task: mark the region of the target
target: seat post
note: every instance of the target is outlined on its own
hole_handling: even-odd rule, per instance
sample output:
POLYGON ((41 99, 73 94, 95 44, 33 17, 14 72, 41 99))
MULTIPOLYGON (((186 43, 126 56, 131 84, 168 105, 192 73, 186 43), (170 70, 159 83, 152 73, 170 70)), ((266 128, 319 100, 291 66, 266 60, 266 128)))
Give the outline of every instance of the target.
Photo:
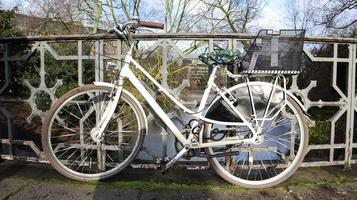
POLYGON ((213 65, 212 68, 213 66, 212 72, 210 74, 207 84, 207 86, 202 97, 198 110, 199 111, 204 109, 206 102, 208 98, 208 97, 213 85, 214 85, 214 81, 216 76, 217 70, 220 66, 218 65, 213 65))

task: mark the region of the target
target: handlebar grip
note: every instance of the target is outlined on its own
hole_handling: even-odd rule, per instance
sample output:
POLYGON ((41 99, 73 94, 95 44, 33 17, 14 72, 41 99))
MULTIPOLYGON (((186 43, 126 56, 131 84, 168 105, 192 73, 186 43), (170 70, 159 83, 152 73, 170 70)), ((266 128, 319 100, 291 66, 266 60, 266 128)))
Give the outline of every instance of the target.
POLYGON ((152 28, 157 29, 164 29, 164 24, 162 23, 152 22, 144 21, 140 21, 140 24, 138 24, 142 27, 152 28))

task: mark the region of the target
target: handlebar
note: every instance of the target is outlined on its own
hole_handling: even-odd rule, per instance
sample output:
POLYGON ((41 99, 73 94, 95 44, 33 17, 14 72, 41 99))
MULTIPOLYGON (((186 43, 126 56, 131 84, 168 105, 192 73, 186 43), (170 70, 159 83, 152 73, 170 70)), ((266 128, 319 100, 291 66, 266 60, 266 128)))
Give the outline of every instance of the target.
POLYGON ((153 22, 145 21, 140 21, 139 24, 139 26, 149 28, 160 29, 164 29, 164 24, 162 23, 153 22))
POLYGON ((131 33, 132 32, 135 32, 135 29, 139 28, 137 27, 142 27, 158 29, 164 29, 164 24, 162 23, 152 22, 146 21, 142 21, 139 20, 135 21, 130 21, 124 24, 119 24, 118 26, 109 28, 107 31, 109 32, 107 33, 113 33, 117 32, 119 35, 119 32, 123 32, 125 29, 129 29, 131 33))
POLYGON ((164 29, 164 24, 155 22, 141 21, 138 19, 134 19, 132 20, 127 22, 123 24, 119 24, 108 29, 108 33, 114 33, 119 37, 125 37, 130 44, 133 40, 131 33, 135 33, 137 28, 142 27, 158 29, 164 29))

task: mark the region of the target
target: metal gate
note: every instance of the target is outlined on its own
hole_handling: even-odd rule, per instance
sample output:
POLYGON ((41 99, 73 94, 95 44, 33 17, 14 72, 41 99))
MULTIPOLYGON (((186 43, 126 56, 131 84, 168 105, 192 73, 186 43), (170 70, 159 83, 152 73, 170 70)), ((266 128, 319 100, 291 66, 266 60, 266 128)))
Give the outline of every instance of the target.
MULTIPOLYGON (((43 95, 47 98, 47 104, 56 100, 59 93, 64 92, 70 88, 93 81, 102 81, 108 78, 109 71, 106 67, 108 61, 122 63, 112 58, 120 58, 126 47, 120 40, 106 36, 87 37, 83 36, 53 36, 51 37, 36 37, 6 38, 0 39, 0 129, 1 143, 0 154, 2 159, 22 159, 30 161, 47 162, 43 156, 37 135, 27 135, 26 127, 33 126, 32 132, 37 133, 46 110, 39 106, 46 102, 39 102, 43 95), (75 70, 76 78, 69 87, 67 81, 63 81, 66 74, 56 77, 51 77, 52 65, 57 62, 59 66, 66 64, 72 66, 71 73, 75 70), (14 89, 16 84, 23 88, 21 92, 27 91, 27 96, 16 96, 14 89), (30 62, 34 63, 30 66, 35 72, 28 72, 29 68, 24 69, 25 76, 21 76, 20 67, 26 66, 30 62), (61 53, 61 45, 70 45, 69 52, 61 53), (23 114, 21 106, 27 106, 23 114), (26 78, 26 73, 33 74, 26 78), (34 126, 34 119, 39 118, 34 126), (47 82, 51 79, 52 86, 47 82)), ((300 98, 306 108, 312 112, 312 117, 315 127, 310 129, 310 143, 308 147, 308 153, 303 166, 343 165, 348 166, 357 162, 357 135, 353 133, 356 127, 355 116, 357 106, 356 95, 356 82, 357 38, 348 38, 308 37, 305 41, 305 75, 290 77, 290 90, 300 98)), ((199 95, 199 85, 207 71, 197 59, 198 55, 204 51, 212 51, 218 48, 235 49, 242 49, 247 42, 255 36, 242 34, 138 34, 134 37, 140 41, 140 50, 136 56, 144 61, 154 54, 154 60, 157 64, 150 67, 156 70, 161 83, 177 97, 185 93, 189 94, 190 98, 184 99, 186 105, 196 105, 195 97, 199 95), (172 81, 174 72, 179 74, 179 81, 172 81), (181 66, 185 69, 180 72, 177 66, 181 66)), ((173 146, 174 138, 154 120, 149 113, 150 125, 150 133, 147 137, 142 151, 139 155, 143 160, 157 162, 159 158, 172 155, 176 152, 173 146)), ((182 123, 173 107, 168 109, 176 123, 182 123)), ((196 159, 191 161, 194 165, 204 160, 196 159)))

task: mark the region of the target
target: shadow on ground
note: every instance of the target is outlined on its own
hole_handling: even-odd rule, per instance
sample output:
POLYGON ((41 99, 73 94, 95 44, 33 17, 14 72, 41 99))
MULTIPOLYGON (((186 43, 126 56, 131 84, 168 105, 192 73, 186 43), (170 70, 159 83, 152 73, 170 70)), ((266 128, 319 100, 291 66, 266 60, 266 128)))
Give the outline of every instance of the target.
POLYGON ((83 183, 70 180, 59 174, 47 164, 32 163, 15 161, 5 161, 0 164, 0 199, 116 199, 167 199, 171 200, 178 199, 354 199, 357 195, 357 166, 353 166, 352 171, 344 171, 342 167, 306 168, 301 168, 287 181, 273 188, 257 190, 249 190, 230 185, 222 180, 213 172, 209 170, 188 170, 175 168, 166 175, 161 175, 160 171, 152 169, 128 169, 108 180, 102 182, 88 183, 83 183))

